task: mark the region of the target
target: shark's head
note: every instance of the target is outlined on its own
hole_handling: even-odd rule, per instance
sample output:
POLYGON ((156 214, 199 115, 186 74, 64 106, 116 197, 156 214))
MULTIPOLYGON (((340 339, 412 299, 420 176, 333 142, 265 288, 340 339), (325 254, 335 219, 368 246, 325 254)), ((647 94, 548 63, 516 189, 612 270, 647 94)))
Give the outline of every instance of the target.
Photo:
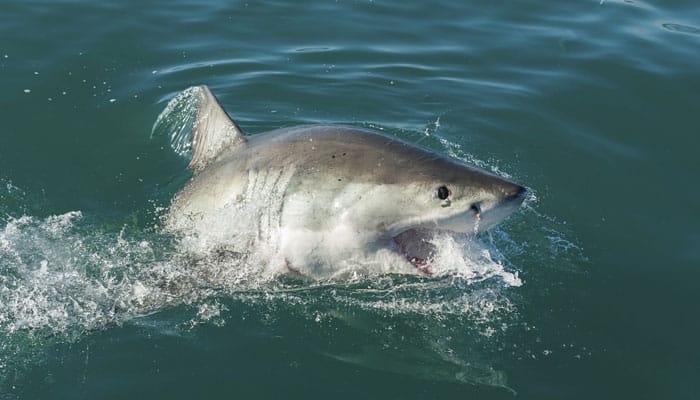
POLYGON ((355 171, 356 177, 348 179, 346 193, 353 193, 349 196, 341 196, 354 200, 340 202, 350 218, 344 220, 353 225, 355 230, 374 230, 378 243, 392 243, 410 259, 426 259, 430 250, 425 248, 426 235, 438 230, 461 233, 477 233, 492 228, 518 209, 526 197, 527 189, 501 177, 466 164, 460 161, 402 141, 372 133, 381 139, 381 144, 371 139, 367 133, 363 137, 362 155, 358 155, 349 170, 355 171), (353 180, 364 183, 353 188, 353 180))
POLYGON ((437 230, 465 233, 476 233, 484 231, 498 224, 518 208, 524 200, 527 192, 525 188, 509 181, 450 159, 439 158, 423 161, 423 174, 417 176, 409 183, 405 183, 401 189, 394 188, 393 192, 400 195, 392 199, 397 208, 395 213, 383 213, 386 220, 381 222, 387 228, 383 236, 388 239, 393 248, 420 270, 426 273, 431 273, 429 261, 435 254, 435 248, 432 243, 431 238, 437 230))
POLYGON ((436 230, 463 233, 478 233, 493 227, 507 217, 521 205, 527 193, 525 188, 501 177, 422 147, 379 133, 351 127, 318 126, 299 128, 285 133, 294 139, 292 146, 286 141, 285 151, 294 148, 293 154, 308 154, 307 160, 312 160, 300 175, 306 179, 301 179, 285 209, 293 220, 315 232, 327 232, 319 242, 323 246, 333 246, 331 253, 340 254, 342 248, 351 248, 353 244, 371 248, 390 246, 412 259, 427 259, 432 251, 426 243, 436 230))

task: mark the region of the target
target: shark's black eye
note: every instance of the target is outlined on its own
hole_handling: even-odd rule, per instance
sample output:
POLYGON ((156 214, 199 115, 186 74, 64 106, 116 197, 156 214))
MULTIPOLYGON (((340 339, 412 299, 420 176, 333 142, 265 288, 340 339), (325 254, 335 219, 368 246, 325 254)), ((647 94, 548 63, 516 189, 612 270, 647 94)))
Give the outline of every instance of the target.
POLYGON ((445 186, 440 186, 437 190, 437 197, 441 200, 445 200, 449 197, 450 193, 450 190, 445 186))

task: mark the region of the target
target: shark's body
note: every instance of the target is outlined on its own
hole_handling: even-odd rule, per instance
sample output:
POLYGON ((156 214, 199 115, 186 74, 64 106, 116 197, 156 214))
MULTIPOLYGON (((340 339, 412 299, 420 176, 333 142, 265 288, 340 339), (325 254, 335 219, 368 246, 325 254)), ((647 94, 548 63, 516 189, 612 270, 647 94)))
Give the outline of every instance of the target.
POLYGON ((270 255, 285 269, 312 276, 326 276, 351 259, 388 255, 387 262, 400 263, 428 272, 425 266, 428 251, 424 242, 425 232, 436 229, 464 232, 482 231, 498 223, 522 203, 526 189, 502 178, 425 149, 373 131, 348 126, 322 125, 293 127, 245 137, 205 86, 189 89, 196 99, 196 111, 193 124, 191 169, 195 172, 193 178, 175 198, 168 214, 167 226, 171 231, 196 236, 210 249, 238 239, 234 232, 248 231, 269 244, 270 255))

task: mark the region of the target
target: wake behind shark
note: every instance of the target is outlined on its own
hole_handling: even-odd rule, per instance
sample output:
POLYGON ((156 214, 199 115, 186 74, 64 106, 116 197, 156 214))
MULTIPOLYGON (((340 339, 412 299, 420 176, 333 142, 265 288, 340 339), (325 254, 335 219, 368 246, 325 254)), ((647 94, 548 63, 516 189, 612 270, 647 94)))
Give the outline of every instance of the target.
POLYGON ((175 197, 166 218, 166 229, 202 252, 220 252, 225 248, 243 252, 248 245, 264 246, 270 268, 316 278, 332 276, 348 265, 359 263, 393 271, 430 273, 430 259, 435 249, 426 239, 434 231, 477 233, 493 227, 519 207, 526 194, 525 188, 502 178, 423 148, 371 130, 339 125, 313 125, 279 129, 251 136, 244 136, 237 125, 226 113, 206 85, 189 88, 171 102, 166 110, 179 107, 177 102, 188 101, 193 105, 192 127, 188 145, 192 155, 189 167, 194 176, 175 197))

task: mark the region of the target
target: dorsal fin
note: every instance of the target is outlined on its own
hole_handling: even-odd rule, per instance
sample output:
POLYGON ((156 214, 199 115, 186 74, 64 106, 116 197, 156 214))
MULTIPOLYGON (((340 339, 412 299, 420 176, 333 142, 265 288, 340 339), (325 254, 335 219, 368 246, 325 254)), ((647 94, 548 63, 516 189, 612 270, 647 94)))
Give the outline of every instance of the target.
POLYGON ((192 158, 188 166, 194 173, 200 171, 213 161, 226 149, 245 145, 246 140, 237 124, 227 115, 216 98, 205 84, 197 87, 198 91, 197 103, 192 128, 192 158))

